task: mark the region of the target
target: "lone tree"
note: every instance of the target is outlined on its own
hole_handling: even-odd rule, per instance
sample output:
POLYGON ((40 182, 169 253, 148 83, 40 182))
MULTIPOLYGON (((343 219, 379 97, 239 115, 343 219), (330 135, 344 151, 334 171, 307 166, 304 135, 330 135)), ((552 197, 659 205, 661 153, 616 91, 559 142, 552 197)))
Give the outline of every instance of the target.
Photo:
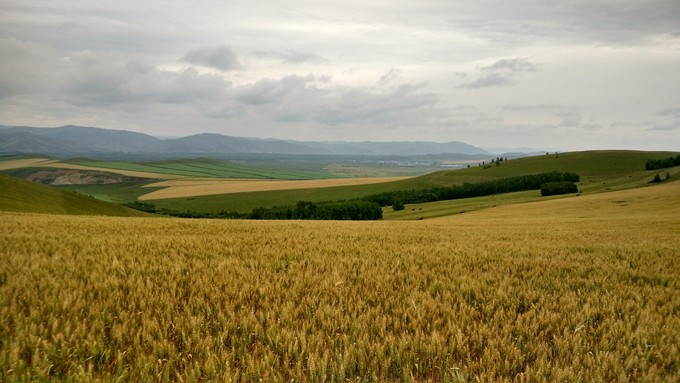
POLYGON ((403 202, 400 198, 394 198, 392 202, 392 205, 393 211, 400 211, 405 209, 405 206, 403 202))

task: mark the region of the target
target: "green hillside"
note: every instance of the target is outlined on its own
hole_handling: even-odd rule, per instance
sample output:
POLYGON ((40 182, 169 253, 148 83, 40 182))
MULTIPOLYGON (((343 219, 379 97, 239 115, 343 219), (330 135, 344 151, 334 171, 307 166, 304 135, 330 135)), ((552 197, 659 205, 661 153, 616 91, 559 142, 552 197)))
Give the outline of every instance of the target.
POLYGON ((25 212, 55 214, 86 215, 127 216, 142 216, 146 214, 120 206, 100 201, 93 198, 85 197, 74 193, 27 181, 0 173, 0 211, 25 212))
MULTIPOLYGON (((216 212, 220 210, 246 212, 258 207, 268 207, 294 204, 301 200, 316 202, 357 198, 371 194, 397 190, 430 188, 440 186, 450 186, 515 176, 553 171, 567 171, 579 174, 582 181, 578 188, 585 193, 593 193, 626 189, 644 185, 657 173, 665 174, 665 171, 645 171, 645 162, 650 159, 661 159, 677 154, 670 152, 611 151, 584 151, 536 156, 502 161, 500 166, 487 163, 483 166, 476 166, 464 169, 442 171, 401 181, 377 184, 316 189, 307 189, 255 192, 159 200, 151 201, 159 207, 179 211, 216 212)), ((676 168, 671 174, 680 173, 676 168)))

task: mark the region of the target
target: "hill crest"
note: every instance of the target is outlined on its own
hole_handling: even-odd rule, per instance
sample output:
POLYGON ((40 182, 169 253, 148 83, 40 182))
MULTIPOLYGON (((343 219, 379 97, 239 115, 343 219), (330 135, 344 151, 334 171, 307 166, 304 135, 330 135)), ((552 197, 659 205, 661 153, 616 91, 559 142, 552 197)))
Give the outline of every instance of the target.
POLYGON ((472 145, 456 141, 445 143, 418 141, 376 142, 369 141, 359 142, 336 142, 302 141, 237 137, 213 133, 202 133, 179 138, 163 139, 136 132, 69 125, 55 128, 44 128, 0 125, 0 153, 35 153, 81 155, 91 153, 174 153, 199 154, 271 154, 294 155, 353 155, 374 156, 397 155, 433 155, 446 153, 482 155, 492 155, 488 151, 472 145))

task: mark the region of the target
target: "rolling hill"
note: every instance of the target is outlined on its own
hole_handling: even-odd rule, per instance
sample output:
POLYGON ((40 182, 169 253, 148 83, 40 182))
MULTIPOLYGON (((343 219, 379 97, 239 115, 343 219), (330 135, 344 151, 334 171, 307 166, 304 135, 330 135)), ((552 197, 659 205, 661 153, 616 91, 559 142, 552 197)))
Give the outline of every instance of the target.
POLYGON ((210 133, 203 133, 175 139, 162 139, 139 133, 128 131, 75 126, 71 125, 54 128, 46 128, 7 126, 0 125, 0 153, 36 153, 60 155, 84 155, 96 153, 133 153, 177 155, 258 154, 303 155, 358 155, 367 156, 416 155, 430 155, 448 153, 471 155, 491 155, 486 150, 460 142, 439 143, 431 142, 314 142, 236 137, 210 133))
MULTIPOLYGON (((400 181, 379 184, 313 189, 282 190, 203 196, 196 196, 152 201, 160 207, 179 211, 215 212, 220 210, 246 212, 258 207, 268 207, 294 204, 301 200, 316 202, 359 198, 366 195, 398 190, 425 189, 434 187, 458 185, 502 178, 553 171, 575 172, 582 178, 578 188, 584 193, 595 193, 633 188, 647 185, 658 171, 645 171, 645 162, 649 159, 659 159, 674 155, 670 152, 611 151, 586 151, 544 155, 503 161, 500 166, 486 164, 465 169, 441 171, 400 181)), ((669 169, 672 179, 680 178, 680 168, 669 169)), ((540 198, 540 193, 534 193, 528 199, 540 198)))
POLYGON ((72 192, 65 191, 2 174, 0 174, 0 210, 10 212, 23 212, 53 214, 82 215, 125 216, 144 216, 147 214, 141 212, 76 194, 72 192))

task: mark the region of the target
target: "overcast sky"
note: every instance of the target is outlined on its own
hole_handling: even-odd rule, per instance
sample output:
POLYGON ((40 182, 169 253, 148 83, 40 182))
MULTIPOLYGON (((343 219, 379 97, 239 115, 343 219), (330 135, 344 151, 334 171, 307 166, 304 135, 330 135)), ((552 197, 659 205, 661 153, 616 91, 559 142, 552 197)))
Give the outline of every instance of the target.
POLYGON ((70 124, 136 131, 158 136, 185 136, 205 131, 238 136, 307 140, 384 141, 404 140, 461 141, 484 147, 528 147, 566 150, 609 149, 680 150, 680 0, 585 1, 387 0, 303 1, 164 1, 0 0, 0 125, 58 126, 70 124))

